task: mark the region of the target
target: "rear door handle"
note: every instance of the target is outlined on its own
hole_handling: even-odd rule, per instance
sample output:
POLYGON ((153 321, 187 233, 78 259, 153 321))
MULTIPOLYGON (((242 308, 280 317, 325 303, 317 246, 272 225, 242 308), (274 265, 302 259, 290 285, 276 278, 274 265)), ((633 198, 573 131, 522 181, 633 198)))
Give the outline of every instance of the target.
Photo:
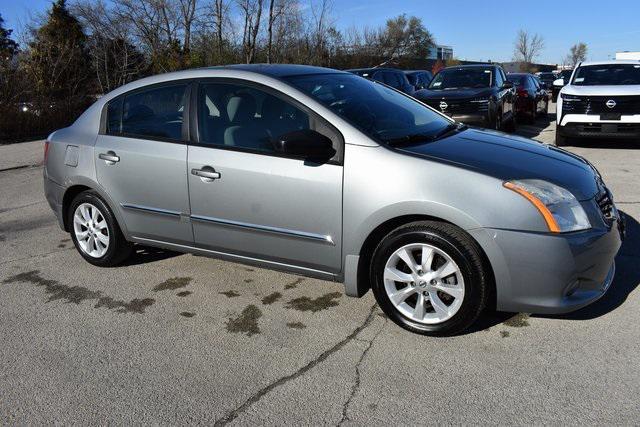
POLYGON ((203 181, 208 182, 213 181, 211 180, 219 179, 221 178, 221 174, 212 169, 195 169, 195 168, 191 170, 191 173, 196 176, 203 178, 203 181))
POLYGON ((115 154, 114 152, 110 151, 106 153, 100 153, 98 157, 103 160, 105 161, 109 164, 113 164, 120 161, 120 157, 115 154))

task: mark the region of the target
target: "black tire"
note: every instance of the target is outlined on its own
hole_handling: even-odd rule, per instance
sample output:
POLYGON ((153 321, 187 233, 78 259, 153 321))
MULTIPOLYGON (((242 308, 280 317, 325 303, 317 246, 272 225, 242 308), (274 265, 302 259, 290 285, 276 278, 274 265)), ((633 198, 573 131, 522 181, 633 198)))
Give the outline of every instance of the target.
POLYGON ((511 133, 515 133, 517 129, 517 125, 516 120, 515 113, 512 113, 510 120, 505 123, 504 127, 507 132, 511 133))
POLYGON ((378 245, 372 258, 370 269, 371 284, 374 295, 381 308, 390 319, 403 328, 415 333, 433 336, 449 336, 462 332, 475 322, 487 304, 491 277, 478 245, 470 236, 460 229, 450 224, 433 221, 421 221, 402 226, 389 233, 378 245), (391 301, 384 286, 384 272, 387 261, 396 250, 411 243, 426 243, 443 251, 457 264, 464 281, 464 298, 457 312, 449 319, 437 324, 425 324, 411 319, 400 312, 391 301))
POLYGON ((568 145, 569 142, 567 137, 564 136, 560 134, 558 130, 556 128, 555 139, 555 145, 558 147, 562 147, 568 145))
POLYGON ((82 257, 91 264, 102 267, 111 267, 119 264, 131 255, 134 246, 126 240, 111 210, 108 206, 96 192, 89 190, 77 195, 72 202, 67 213, 68 222, 70 230, 70 234, 76 248, 82 257), (89 255, 81 248, 74 231, 74 215, 77 208, 84 203, 88 203, 96 207, 106 222, 109 238, 109 244, 105 253, 99 257, 94 257, 89 255))
POLYGON ((503 116, 502 111, 497 111, 497 112, 494 119, 493 128, 495 130, 501 131, 503 128, 503 116))
POLYGON ((534 100, 534 102, 530 112, 527 113, 526 118, 526 123, 531 125, 535 124, 536 120, 537 112, 537 107, 534 100))

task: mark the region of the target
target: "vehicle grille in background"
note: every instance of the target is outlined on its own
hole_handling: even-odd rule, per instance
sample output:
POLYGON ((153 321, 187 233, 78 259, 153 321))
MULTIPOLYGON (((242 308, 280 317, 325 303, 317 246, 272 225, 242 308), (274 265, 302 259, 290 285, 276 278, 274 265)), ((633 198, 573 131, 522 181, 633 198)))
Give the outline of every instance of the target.
POLYGON ((585 135, 592 134, 596 135, 601 133, 610 134, 621 134, 619 135, 629 134, 634 135, 640 133, 640 123, 576 123, 571 125, 575 127, 575 130, 585 135))
POLYGON ((488 102, 472 102, 474 99, 465 99, 459 100, 423 100, 423 102, 438 111, 449 114, 467 114, 482 113, 488 111, 488 102), (443 110, 440 105, 443 101, 448 105, 443 110))
POLYGON ((640 96, 571 96, 571 99, 577 99, 572 101, 563 101, 562 108, 563 114, 592 114, 617 113, 627 115, 640 114, 640 96), (606 103, 611 99, 617 104, 612 108, 607 107, 606 103))

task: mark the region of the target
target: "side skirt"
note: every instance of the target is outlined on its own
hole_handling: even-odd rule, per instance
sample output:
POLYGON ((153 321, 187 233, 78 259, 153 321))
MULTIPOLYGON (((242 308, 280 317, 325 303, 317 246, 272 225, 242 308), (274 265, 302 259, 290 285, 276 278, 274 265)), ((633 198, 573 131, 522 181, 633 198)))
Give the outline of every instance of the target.
POLYGON ((318 270, 282 263, 244 256, 235 254, 227 253, 161 241, 133 236, 129 239, 136 243, 184 253, 190 253, 216 259, 218 259, 279 271, 296 274, 308 277, 331 281, 342 281, 340 276, 329 272, 318 270))

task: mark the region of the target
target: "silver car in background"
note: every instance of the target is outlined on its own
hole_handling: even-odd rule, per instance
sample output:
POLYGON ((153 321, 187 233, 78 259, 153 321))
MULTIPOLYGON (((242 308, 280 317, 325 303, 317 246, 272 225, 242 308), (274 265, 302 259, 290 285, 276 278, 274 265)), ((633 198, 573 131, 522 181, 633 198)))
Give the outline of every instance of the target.
POLYGON ((46 196, 63 229, 69 232, 82 258, 97 266, 116 266, 130 254, 134 243, 231 260, 344 283, 347 295, 361 297, 371 288, 383 312, 407 330, 430 335, 451 335, 467 329, 485 308, 530 313, 563 313, 581 308, 602 296, 613 281, 615 256, 621 244, 623 225, 610 193, 596 170, 583 158, 554 147, 502 133, 468 128, 391 88, 346 72, 314 67, 285 65, 246 65, 192 70, 154 76, 124 86, 102 97, 71 126, 54 132, 46 142, 44 178, 46 196))

